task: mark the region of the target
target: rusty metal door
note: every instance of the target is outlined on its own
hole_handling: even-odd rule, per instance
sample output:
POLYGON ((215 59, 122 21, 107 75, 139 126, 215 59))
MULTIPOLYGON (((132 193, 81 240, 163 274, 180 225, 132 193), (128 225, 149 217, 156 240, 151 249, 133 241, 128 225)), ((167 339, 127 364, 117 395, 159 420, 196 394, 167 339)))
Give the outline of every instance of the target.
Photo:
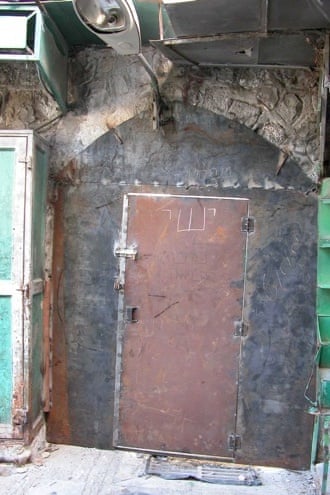
POLYGON ((241 227, 248 214, 248 201, 244 199, 184 196, 129 194, 124 199, 123 223, 121 240, 115 251, 120 258, 120 271, 116 286, 119 291, 119 320, 117 353, 114 446, 168 453, 180 453, 232 459, 235 450, 238 380, 244 286, 246 234, 241 227))

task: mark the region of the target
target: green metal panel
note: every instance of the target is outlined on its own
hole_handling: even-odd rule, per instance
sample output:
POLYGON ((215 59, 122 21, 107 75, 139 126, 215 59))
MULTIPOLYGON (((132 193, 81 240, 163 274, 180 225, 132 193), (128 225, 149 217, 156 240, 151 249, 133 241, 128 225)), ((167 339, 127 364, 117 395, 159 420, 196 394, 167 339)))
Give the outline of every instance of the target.
POLYGON ((320 240, 325 242, 320 245, 326 245, 326 241, 330 241, 330 199, 325 198, 321 200, 319 204, 318 219, 319 232, 320 240))
POLYGON ((330 368, 330 345, 325 345, 320 349, 320 353, 319 364, 320 368, 330 368))
POLYGON ((70 46, 77 45, 104 45, 104 42, 85 27, 82 24, 75 13, 71 0, 62 2, 54 1, 48 2, 44 5, 52 19, 54 20, 62 34, 70 46))
POLYGON ((12 383, 13 379, 12 374, 12 353, 11 330, 11 296, 0 296, 0 423, 11 423, 12 392, 12 383))
MULTIPOLYGON (((318 286, 322 288, 326 288, 330 289, 330 248, 326 247, 327 248, 321 247, 318 252, 318 286)), ((330 218, 330 209, 329 211, 329 220, 330 218)))
MULTIPOLYGON (((80 21, 75 13, 71 0, 63 1, 49 1, 44 5, 49 14, 57 25, 65 39, 70 46, 79 45, 104 45, 104 42, 85 27, 80 21)), ((159 39, 159 23, 158 4, 156 1, 154 4, 147 0, 135 0, 134 2, 140 25, 142 41, 143 44, 149 44, 149 40, 159 39)), ((165 8, 162 9, 163 15, 164 38, 171 38, 175 36, 169 17, 165 8)))
MULTIPOLYGON (((36 62, 41 80, 57 102, 62 111, 66 112, 67 108, 66 104, 67 82, 67 67, 68 47, 62 35, 57 26, 53 21, 50 16, 44 15, 36 5, 22 5, 4 4, 0 6, 0 20, 2 17, 2 22, 0 28, 15 29, 16 33, 14 41, 17 37, 20 41, 25 35, 26 41, 22 48, 17 48, 15 41, 10 48, 10 43, 6 41, 7 36, 3 34, 0 40, 0 60, 34 62, 36 62)), ((8 33, 8 38, 10 41, 10 36, 8 33)))
POLYGON ((321 407, 326 408, 330 408, 330 381, 328 380, 322 380, 320 384, 320 399, 321 407))
POLYGON ((330 344, 330 316, 318 316, 318 339, 321 344, 330 344))
POLYGON ((32 401, 32 417, 34 421, 37 418, 42 408, 42 390, 43 378, 42 374, 43 362, 42 321, 42 311, 43 295, 41 294, 34 295, 32 301, 32 334, 31 338, 32 346, 32 358, 31 379, 32 401))
POLYGON ((67 97, 67 65, 68 49, 62 36, 56 26, 51 20, 51 19, 43 16, 43 26, 40 34, 41 38, 39 50, 39 61, 38 65, 41 77, 51 93, 58 103, 62 111, 66 113, 67 107, 66 103, 67 97))
POLYGON ((324 316, 330 315, 330 289, 318 288, 317 301, 317 311, 318 315, 326 315, 324 316))
POLYGON ((33 188, 32 233, 32 243, 33 257, 32 261, 33 265, 33 279, 44 278, 44 250, 45 228, 45 215, 46 203, 47 181, 48 172, 47 163, 47 153, 42 149, 36 146, 36 157, 33 181, 33 188))
MULTIPOLYGON (((324 451, 324 455, 327 451, 329 439, 329 418, 326 413, 330 411, 330 382, 329 378, 330 364, 330 179, 325 179, 322 184, 319 200, 318 209, 318 248, 317 271, 317 338, 319 347, 317 355, 318 357, 316 366, 317 388, 317 400, 318 408, 315 409, 318 414, 321 411, 327 415, 322 417, 322 421, 316 416, 314 427, 314 432, 312 450, 312 463, 316 463, 318 459, 317 453, 318 445, 323 445, 324 451)), ((327 483, 328 471, 328 457, 325 455, 322 488, 322 494, 325 493, 325 487, 327 483)))
POLYGON ((11 149, 0 149, 0 203, 1 207, 0 224, 0 280, 11 280, 12 241, 12 211, 13 189, 13 185, 15 162, 15 150, 11 149))

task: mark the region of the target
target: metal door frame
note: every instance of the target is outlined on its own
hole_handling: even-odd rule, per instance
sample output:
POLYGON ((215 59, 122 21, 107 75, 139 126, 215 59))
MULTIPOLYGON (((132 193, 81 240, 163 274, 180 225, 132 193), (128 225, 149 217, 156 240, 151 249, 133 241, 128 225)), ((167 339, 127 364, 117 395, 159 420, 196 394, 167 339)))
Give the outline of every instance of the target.
MULTIPOLYGON (((234 439, 233 455, 228 457, 180 452, 163 451, 152 449, 140 448, 125 446, 119 444, 119 412, 121 381, 123 342, 125 327, 125 298, 124 291, 126 264, 126 257, 134 259, 135 258, 137 246, 133 244, 127 247, 129 204, 129 197, 132 196, 172 198, 181 198, 226 200, 247 201, 247 213, 248 219, 250 214, 249 209, 249 199, 244 197, 216 196, 185 195, 153 193, 126 193, 123 198, 123 206, 122 221, 119 242, 115 243, 114 252, 115 256, 122 251, 126 251, 127 256, 119 256, 119 274, 115 282, 115 287, 118 291, 118 316, 117 333, 116 354, 115 377, 114 409, 113 436, 113 446, 120 449, 154 453, 157 454, 175 455, 205 459, 214 459, 226 461, 234 461, 235 457, 237 428, 237 412, 238 402, 236 402, 236 410, 234 439)), ((243 275, 242 308, 241 318, 242 322, 244 321, 245 299, 246 270, 247 262, 248 235, 246 235, 245 244, 243 275)), ((240 363, 238 360, 237 375, 237 400, 240 384, 240 363)), ((240 349, 242 344, 242 339, 240 343, 240 349)))

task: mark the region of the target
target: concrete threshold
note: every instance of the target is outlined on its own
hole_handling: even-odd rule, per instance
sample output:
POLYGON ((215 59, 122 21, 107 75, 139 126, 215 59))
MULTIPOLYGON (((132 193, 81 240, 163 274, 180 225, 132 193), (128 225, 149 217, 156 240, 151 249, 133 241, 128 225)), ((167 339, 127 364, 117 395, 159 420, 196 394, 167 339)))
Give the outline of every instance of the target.
POLYGON ((35 456, 32 463, 21 466, 6 464, 0 464, 0 495, 294 495, 316 495, 320 492, 311 471, 292 471, 274 468, 254 467, 260 478, 262 485, 258 486, 245 486, 219 485, 193 480, 167 480, 155 475, 146 475, 146 464, 149 456, 139 453, 115 450, 110 451, 62 445, 51 444, 36 457, 35 456))

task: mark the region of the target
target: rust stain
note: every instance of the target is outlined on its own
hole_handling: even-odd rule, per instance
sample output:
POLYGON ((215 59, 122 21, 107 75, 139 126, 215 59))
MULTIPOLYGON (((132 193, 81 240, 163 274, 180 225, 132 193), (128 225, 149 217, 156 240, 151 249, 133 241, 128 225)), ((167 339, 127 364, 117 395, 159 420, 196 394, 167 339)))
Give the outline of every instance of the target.
POLYGON ((210 242, 223 242, 227 239, 228 235, 228 234, 225 228, 221 226, 218 226, 214 233, 209 239, 210 242))
POLYGON ((50 412, 51 403, 50 388, 51 384, 50 361, 50 355, 51 351, 50 347, 51 331, 51 303, 52 285, 52 281, 52 279, 45 280, 44 294, 43 305, 43 354, 43 395, 42 393, 43 401, 43 408, 44 412, 50 412))
POLYGON ((62 281, 62 277, 64 262, 64 227, 63 223, 64 207, 64 188, 58 185, 57 190, 58 194, 57 199, 54 205, 55 212, 54 225, 54 240, 53 263, 52 271, 53 275, 54 297, 53 326, 53 340, 52 344, 53 358, 52 376, 53 382, 52 399, 53 397, 53 405, 48 415, 47 428, 47 437, 48 441, 56 443, 71 443, 71 432, 69 410, 67 361, 66 356, 66 341, 64 333, 64 327, 65 323, 62 311, 63 304, 62 281))

